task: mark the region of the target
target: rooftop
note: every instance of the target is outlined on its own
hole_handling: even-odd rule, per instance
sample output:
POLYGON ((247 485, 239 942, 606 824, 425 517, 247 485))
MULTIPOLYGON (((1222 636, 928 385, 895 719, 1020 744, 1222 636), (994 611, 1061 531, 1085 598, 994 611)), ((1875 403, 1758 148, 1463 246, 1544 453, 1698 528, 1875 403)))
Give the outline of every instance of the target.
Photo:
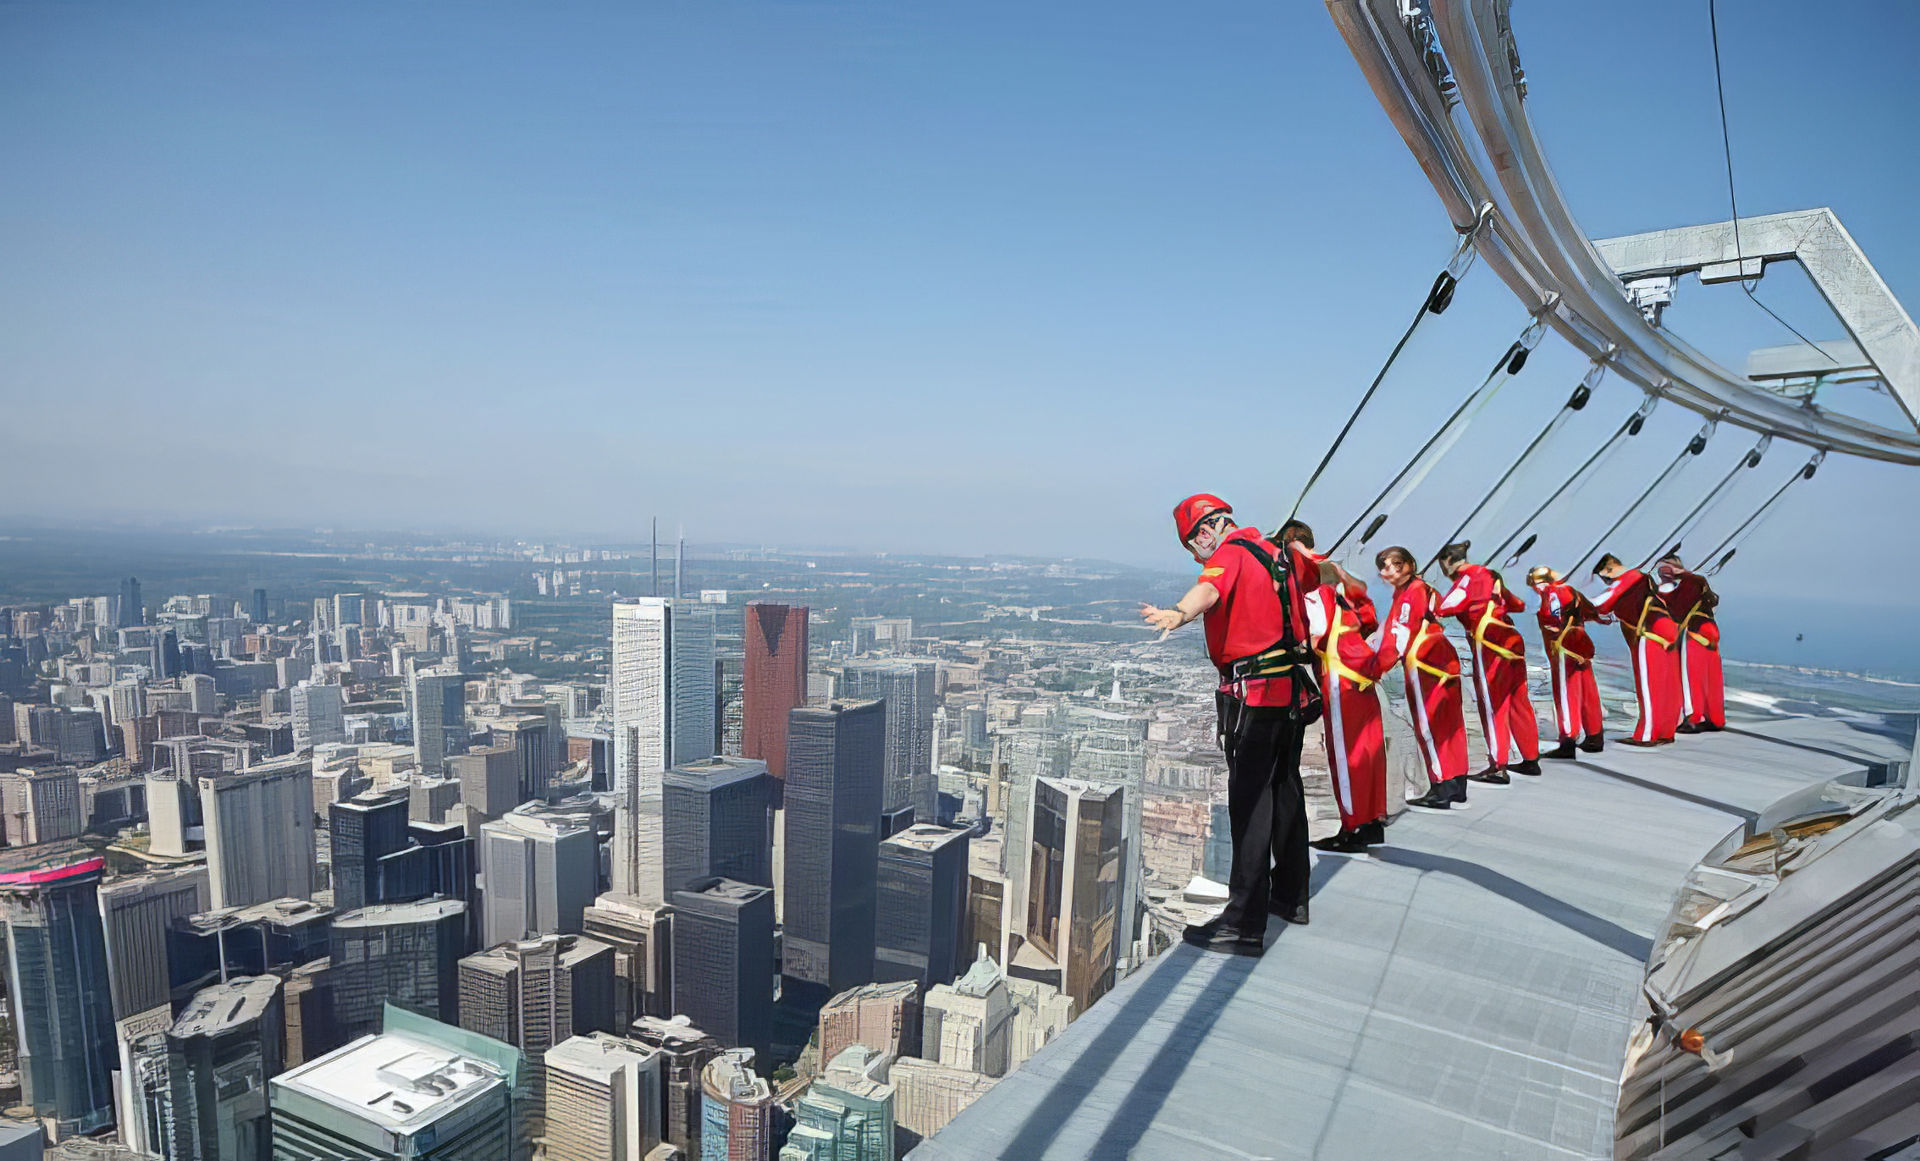
POLYGON ((272 976, 235 978, 203 989, 194 995, 173 1025, 170 1033, 175 1037, 210 1036, 243 1027, 259 1019, 271 1006, 280 989, 280 981, 272 976))
POLYGON ((271 1081, 272 1086, 292 1090, 332 1106, 355 1119, 372 1122, 396 1133, 411 1134, 505 1082, 501 1073, 489 1062, 425 1040, 392 1032, 365 1037, 334 1052, 286 1072, 271 1081))
POLYGON ((465 912, 465 903, 457 900, 437 898, 408 903, 378 904, 336 915, 334 922, 336 928, 408 923, 428 923, 465 912))
POLYGON ((619 1070, 655 1055, 657 1051, 634 1041, 602 1033, 588 1036, 574 1036, 547 1050, 543 1059, 547 1066, 604 1083, 611 1081, 619 1070))
POLYGON ((1736 826, 1750 823, 1796 789, 1908 756, 1912 738, 1853 716, 1741 719, 1725 733, 1687 738, 1655 752, 1613 748, 1500 788, 1474 785, 1468 811, 1402 813, 1372 856, 1316 859, 1312 925, 1276 925, 1263 958, 1229 957, 1177 946, 1122 982, 1018 1071, 1019 1082, 999 1084, 911 1154, 912 1161, 964 1161, 1150 1157, 1613 1158, 1614 1115, 1629 1037, 1647 1015, 1641 992, 1647 961, 1688 872, 1736 826))
POLYGON ((77 840, 65 839, 36 845, 0 849, 0 886, 24 886, 48 883, 98 872, 104 867, 104 861, 93 848, 77 840))
POLYGON ((931 853, 956 840, 966 838, 969 833, 965 830, 948 828, 921 822, 884 840, 882 845, 893 844, 931 853))

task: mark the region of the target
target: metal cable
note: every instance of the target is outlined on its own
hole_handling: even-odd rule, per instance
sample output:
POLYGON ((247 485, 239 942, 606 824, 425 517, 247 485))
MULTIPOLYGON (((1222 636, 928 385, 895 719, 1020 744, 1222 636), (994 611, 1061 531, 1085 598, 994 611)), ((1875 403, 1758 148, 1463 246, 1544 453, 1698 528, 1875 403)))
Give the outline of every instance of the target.
MULTIPOLYGON (((1658 396, 1647 396, 1636 411, 1557 488, 1487 557, 1487 563, 1492 564, 1564 495, 1587 477, 1624 439, 1638 434, 1657 402, 1658 396)), ((1511 556, 1504 560, 1501 567, 1509 567, 1539 539, 1535 532, 1524 540, 1511 556)))
POLYGON ((1817 451, 1801 469, 1792 476, 1745 521, 1711 551, 1701 558, 1703 562, 1719 557, 1707 570, 1705 575, 1716 575, 1732 558, 1737 551, 1739 541, 1749 534, 1793 485, 1802 480, 1811 479, 1826 456, 1825 448, 1817 451), (1724 556, 1719 556, 1723 549, 1727 550, 1724 556))
POLYGON ((1670 464, 1634 501, 1588 550, 1581 554, 1564 573, 1569 576, 1578 576, 1578 571, 1635 512, 1688 462, 1702 452, 1717 426, 1718 418, 1710 420, 1694 435, 1670 464))
POLYGON ((1758 466, 1772 439, 1771 433, 1763 434, 1755 446, 1742 456, 1701 500, 1695 505, 1672 531, 1654 542, 1654 553, 1638 566, 1642 572, 1657 560, 1678 552, 1681 547, 1681 540, 1698 516, 1730 487, 1741 471, 1758 466), (1671 546, 1663 551, 1661 546, 1670 542, 1671 546))

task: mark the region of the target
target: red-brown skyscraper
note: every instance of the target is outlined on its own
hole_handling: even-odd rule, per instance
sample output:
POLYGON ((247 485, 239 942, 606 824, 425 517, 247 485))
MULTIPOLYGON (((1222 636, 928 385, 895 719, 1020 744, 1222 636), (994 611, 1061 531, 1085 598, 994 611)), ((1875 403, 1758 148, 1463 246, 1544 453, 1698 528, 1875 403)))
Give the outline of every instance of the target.
POLYGON ((742 756, 765 761, 769 775, 785 783, 789 712, 807 702, 809 608, 772 603, 750 602, 747 607, 745 621, 744 709, 742 756))

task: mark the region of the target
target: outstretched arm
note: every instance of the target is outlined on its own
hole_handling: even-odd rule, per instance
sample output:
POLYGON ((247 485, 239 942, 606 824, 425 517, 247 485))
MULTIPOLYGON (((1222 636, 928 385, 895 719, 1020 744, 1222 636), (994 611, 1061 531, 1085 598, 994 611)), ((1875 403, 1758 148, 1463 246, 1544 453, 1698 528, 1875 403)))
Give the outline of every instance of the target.
POLYGON ((1162 641, 1173 631, 1200 617, 1219 600, 1219 592, 1213 585, 1203 582, 1196 584, 1171 607, 1160 608, 1144 602, 1141 607, 1141 615, 1148 624, 1162 630, 1162 641))

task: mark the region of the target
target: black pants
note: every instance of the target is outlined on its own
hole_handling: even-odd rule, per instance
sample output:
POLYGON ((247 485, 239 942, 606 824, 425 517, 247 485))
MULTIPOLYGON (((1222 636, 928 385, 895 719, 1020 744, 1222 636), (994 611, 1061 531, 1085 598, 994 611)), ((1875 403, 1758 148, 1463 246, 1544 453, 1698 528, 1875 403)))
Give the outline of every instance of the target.
POLYGON ((1247 933, 1262 933, 1266 929, 1269 905, 1285 913, 1307 903, 1310 871, 1307 819, 1299 767, 1304 730, 1285 707, 1241 707, 1238 728, 1226 736, 1229 814, 1232 830, 1232 860, 1228 901, 1221 923, 1247 933))

